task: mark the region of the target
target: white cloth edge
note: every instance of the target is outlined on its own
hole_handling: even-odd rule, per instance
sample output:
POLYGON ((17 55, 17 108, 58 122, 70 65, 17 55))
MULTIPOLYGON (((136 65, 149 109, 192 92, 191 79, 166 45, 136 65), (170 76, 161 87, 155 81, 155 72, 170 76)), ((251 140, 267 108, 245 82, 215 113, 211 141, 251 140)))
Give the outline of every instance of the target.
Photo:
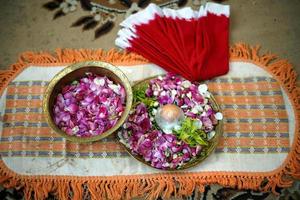
POLYGON ((198 19, 207 15, 208 12, 217 15, 217 16, 224 15, 229 18, 230 10, 230 5, 225 5, 214 3, 209 2, 204 5, 200 6, 199 11, 194 11, 191 7, 187 7, 177 10, 166 8, 161 9, 160 7, 155 4, 151 3, 143 10, 131 15, 126 19, 120 23, 121 28, 118 33, 115 41, 115 45, 121 48, 126 49, 132 47, 130 40, 137 37, 136 32, 135 26, 143 24, 147 24, 149 21, 153 20, 156 15, 158 15, 161 17, 184 19, 187 20, 198 19))
POLYGON ((211 3, 206 3, 205 7, 206 11, 214 14, 218 16, 222 15, 226 15, 224 16, 228 17, 230 16, 230 7, 229 5, 225 5, 214 3, 213 3, 209 2, 211 3))
POLYGON ((135 25, 143 24, 146 23, 151 20, 154 19, 155 15, 163 16, 163 13, 161 8, 155 4, 151 3, 143 10, 131 15, 123 21, 120 24, 121 27, 134 28, 135 25))
POLYGON ((115 41, 116 46, 118 46, 124 49, 126 49, 130 47, 131 47, 131 45, 130 40, 137 37, 137 35, 129 29, 125 28, 123 28, 119 30, 117 34, 117 37, 115 41))
MULTIPOLYGON (((22 175, 54 175, 85 176, 83 177, 92 176, 106 176, 129 175, 136 175, 155 174, 162 173, 162 171, 147 166, 139 162, 132 157, 120 158, 79 158, 74 158, 71 163, 69 159, 65 157, 48 159, 50 158, 38 157, 39 161, 33 157, 25 157, 21 159, 14 157, 9 158, 4 156, 3 161, 10 170, 22 175), (111 170, 100 170, 95 166, 100 166, 111 170), (58 168, 54 163, 58 163, 59 161, 64 163, 58 168), (110 167, 116 164, 123 165, 120 167, 110 167), (33 163, 32 165, 27 164, 29 163, 33 163), (31 166, 34 164, 34 167, 31 166)), ((285 153, 280 155, 273 154, 268 156, 274 161, 268 165, 271 165, 262 170, 260 165, 254 165, 246 170, 245 169, 249 163, 245 162, 249 159, 253 159, 252 155, 245 155, 241 162, 239 155, 231 154, 228 155, 222 159, 223 164, 222 168, 215 165, 224 154, 225 153, 217 154, 213 153, 203 162, 196 166, 182 171, 185 172, 245 172, 249 173, 254 172, 269 172, 278 168, 284 161, 288 154, 285 153)), ((259 155, 255 155, 258 161, 266 158, 264 154, 259 155)))
POLYGON ((176 18, 189 20, 197 18, 198 12, 191 9, 191 7, 186 7, 181 9, 176 10, 168 8, 164 8, 162 9, 164 16, 165 17, 169 18, 169 17, 174 19, 176 18))

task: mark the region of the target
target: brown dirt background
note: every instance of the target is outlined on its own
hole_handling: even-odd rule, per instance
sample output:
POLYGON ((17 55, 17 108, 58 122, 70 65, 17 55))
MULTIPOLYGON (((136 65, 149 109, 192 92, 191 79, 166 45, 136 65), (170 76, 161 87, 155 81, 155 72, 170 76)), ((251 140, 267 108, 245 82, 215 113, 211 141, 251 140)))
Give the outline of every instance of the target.
MULTIPOLYGON (((9 1, 5 0, 0 0, 0 25, 1 29, 0 36, 0 69, 5 69, 17 60, 19 54, 25 51, 53 51, 57 48, 87 48, 94 49, 98 48, 109 49, 115 47, 114 42, 119 27, 117 26, 108 34, 96 40, 93 39, 94 33, 93 31, 82 32, 81 28, 71 28, 70 25, 81 16, 89 13, 78 7, 77 11, 69 14, 56 20, 52 20, 54 12, 50 12, 41 8, 42 4, 48 1, 43 0, 13 0, 9 1)), ((295 67, 298 73, 300 73, 300 57, 299 53, 300 49, 300 0, 294 0, 285 1, 279 0, 229 0, 224 2, 231 5, 231 13, 230 42, 231 44, 242 41, 252 45, 260 44, 263 51, 269 51, 289 60, 295 67)), ((119 15, 117 24, 123 19, 123 15, 119 15)))

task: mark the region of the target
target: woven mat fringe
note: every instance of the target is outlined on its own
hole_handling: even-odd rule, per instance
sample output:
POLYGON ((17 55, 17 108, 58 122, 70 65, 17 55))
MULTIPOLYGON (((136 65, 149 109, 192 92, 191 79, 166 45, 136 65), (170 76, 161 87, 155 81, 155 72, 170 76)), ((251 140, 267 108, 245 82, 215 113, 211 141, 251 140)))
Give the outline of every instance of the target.
MULTIPOLYGON (((286 60, 280 59, 275 55, 270 53, 259 55, 259 46, 252 47, 242 43, 233 45, 230 49, 230 55, 231 61, 238 61, 254 63, 271 73, 280 83, 287 93, 295 111, 295 138, 291 150, 284 163, 277 169, 273 171, 264 173, 230 172, 214 172, 192 173, 186 172, 149 175, 145 175, 102 177, 51 176, 35 176, 19 175, 7 168, 4 162, 0 159, 0 183, 9 188, 13 187, 24 190, 25 199, 43 199, 47 198, 49 193, 56 195, 61 200, 69 199, 71 194, 71 198, 76 199, 81 199, 86 185, 92 199, 130 199, 134 197, 142 196, 147 199, 156 199, 159 195, 166 200, 172 196, 180 197, 191 195, 193 191, 197 190, 203 193, 205 185, 214 184, 240 189, 248 189, 264 191, 271 191, 276 194, 276 187, 290 187, 295 179, 300 179, 300 131, 299 127, 300 113, 300 89, 296 84, 296 73, 293 69, 291 64, 286 60)), ((62 65, 70 63, 88 60, 100 60, 112 63, 116 65, 128 65, 145 64, 149 62, 139 55, 113 50, 108 51, 100 50, 89 50, 57 49, 55 54, 43 53, 26 52, 21 55, 17 63, 12 65, 10 69, 5 71, 0 71, 0 93, 4 90, 10 81, 19 74, 22 70, 31 65, 46 66, 62 65)))

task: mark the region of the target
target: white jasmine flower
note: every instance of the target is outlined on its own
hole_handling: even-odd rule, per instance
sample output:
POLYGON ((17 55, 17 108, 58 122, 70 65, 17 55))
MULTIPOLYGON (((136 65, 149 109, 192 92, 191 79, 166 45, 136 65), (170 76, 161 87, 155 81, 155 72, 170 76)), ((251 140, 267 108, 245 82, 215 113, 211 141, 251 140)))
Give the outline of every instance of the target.
POLYGON ((205 94, 207 92, 208 88, 209 87, 205 84, 202 84, 198 86, 198 90, 200 94, 205 94))
POLYGON ((154 96, 158 96, 158 91, 154 91, 153 94, 154 96))
POLYGON ((219 112, 215 114, 215 118, 218 120, 222 120, 223 118, 223 114, 219 112))
POLYGON ((183 81, 181 85, 185 88, 189 88, 191 86, 191 82, 187 80, 183 81))

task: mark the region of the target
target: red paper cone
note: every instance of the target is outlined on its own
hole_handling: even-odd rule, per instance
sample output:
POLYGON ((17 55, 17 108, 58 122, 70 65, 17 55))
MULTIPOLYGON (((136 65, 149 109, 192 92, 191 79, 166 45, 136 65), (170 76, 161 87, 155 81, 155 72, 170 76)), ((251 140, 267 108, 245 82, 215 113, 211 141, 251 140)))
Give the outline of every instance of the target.
MULTIPOLYGON (((171 54, 163 52, 165 51, 158 48, 162 46, 160 45, 155 45, 153 42, 151 43, 146 40, 145 41, 145 37, 139 37, 134 39, 129 39, 131 46, 130 46, 126 48, 128 51, 132 51, 142 55, 149 60, 153 61, 154 62, 160 66, 163 66, 173 70, 173 71, 178 74, 182 73, 175 67, 177 66, 169 56, 171 54)), ((124 34, 120 32, 119 32, 119 34, 124 34)))
MULTIPOLYGON (((163 14, 161 9, 152 3, 145 11, 147 14, 139 15, 136 14, 134 18, 130 18, 135 15, 133 15, 121 23, 124 28, 118 32, 118 37, 116 41, 117 45, 130 51, 133 51, 142 55, 146 58, 166 69, 166 68, 175 73, 191 78, 190 73, 186 71, 182 71, 185 66, 185 62, 184 58, 178 57, 177 47, 172 46, 172 42, 170 40, 166 40, 166 38, 170 38, 169 35, 170 30, 167 30, 164 19, 159 17, 163 14), (159 55, 154 58, 152 54, 150 55, 145 50, 145 46, 152 49, 151 51, 159 55), (144 18, 147 23, 140 26, 140 21, 144 18), (163 65, 158 64, 162 62, 167 63, 163 65), (140 44, 142 44, 143 48, 139 48, 140 44), (138 19, 139 21, 134 20, 138 19), (161 31, 154 31, 159 30, 161 31), (155 36, 154 38, 153 33, 155 36)), ((139 14, 143 12, 137 13, 139 14)))
MULTIPOLYGON (((168 38, 176 52, 176 54, 172 55, 175 59, 181 58, 181 66, 176 66, 184 73, 188 72, 189 76, 191 76, 191 72, 195 71, 193 69, 195 57, 193 54, 195 54, 195 49, 197 33, 196 34, 197 20, 197 13, 190 8, 186 8, 175 11, 171 9, 164 9, 163 11, 166 25, 168 33, 168 38)), ((193 79, 193 76, 188 78, 189 79, 193 79)))
POLYGON ((207 3, 206 8, 206 14, 207 16, 202 19, 204 19, 206 35, 208 39, 209 43, 209 51, 206 56, 204 66, 201 70, 200 77, 202 80, 206 79, 210 79, 217 76, 223 75, 227 73, 229 69, 229 10, 229 6, 226 6, 218 4, 211 3, 207 3))
POLYGON ((151 4, 144 10, 132 15, 121 23, 122 28, 119 32, 116 41, 116 45, 139 54, 168 71, 179 74, 192 81, 209 79, 227 73, 229 68, 228 48, 229 10, 229 6, 226 6, 214 3, 207 3, 205 6, 201 6, 199 11, 195 12, 190 8, 186 8, 178 10, 167 9, 161 9, 154 4, 151 4))

